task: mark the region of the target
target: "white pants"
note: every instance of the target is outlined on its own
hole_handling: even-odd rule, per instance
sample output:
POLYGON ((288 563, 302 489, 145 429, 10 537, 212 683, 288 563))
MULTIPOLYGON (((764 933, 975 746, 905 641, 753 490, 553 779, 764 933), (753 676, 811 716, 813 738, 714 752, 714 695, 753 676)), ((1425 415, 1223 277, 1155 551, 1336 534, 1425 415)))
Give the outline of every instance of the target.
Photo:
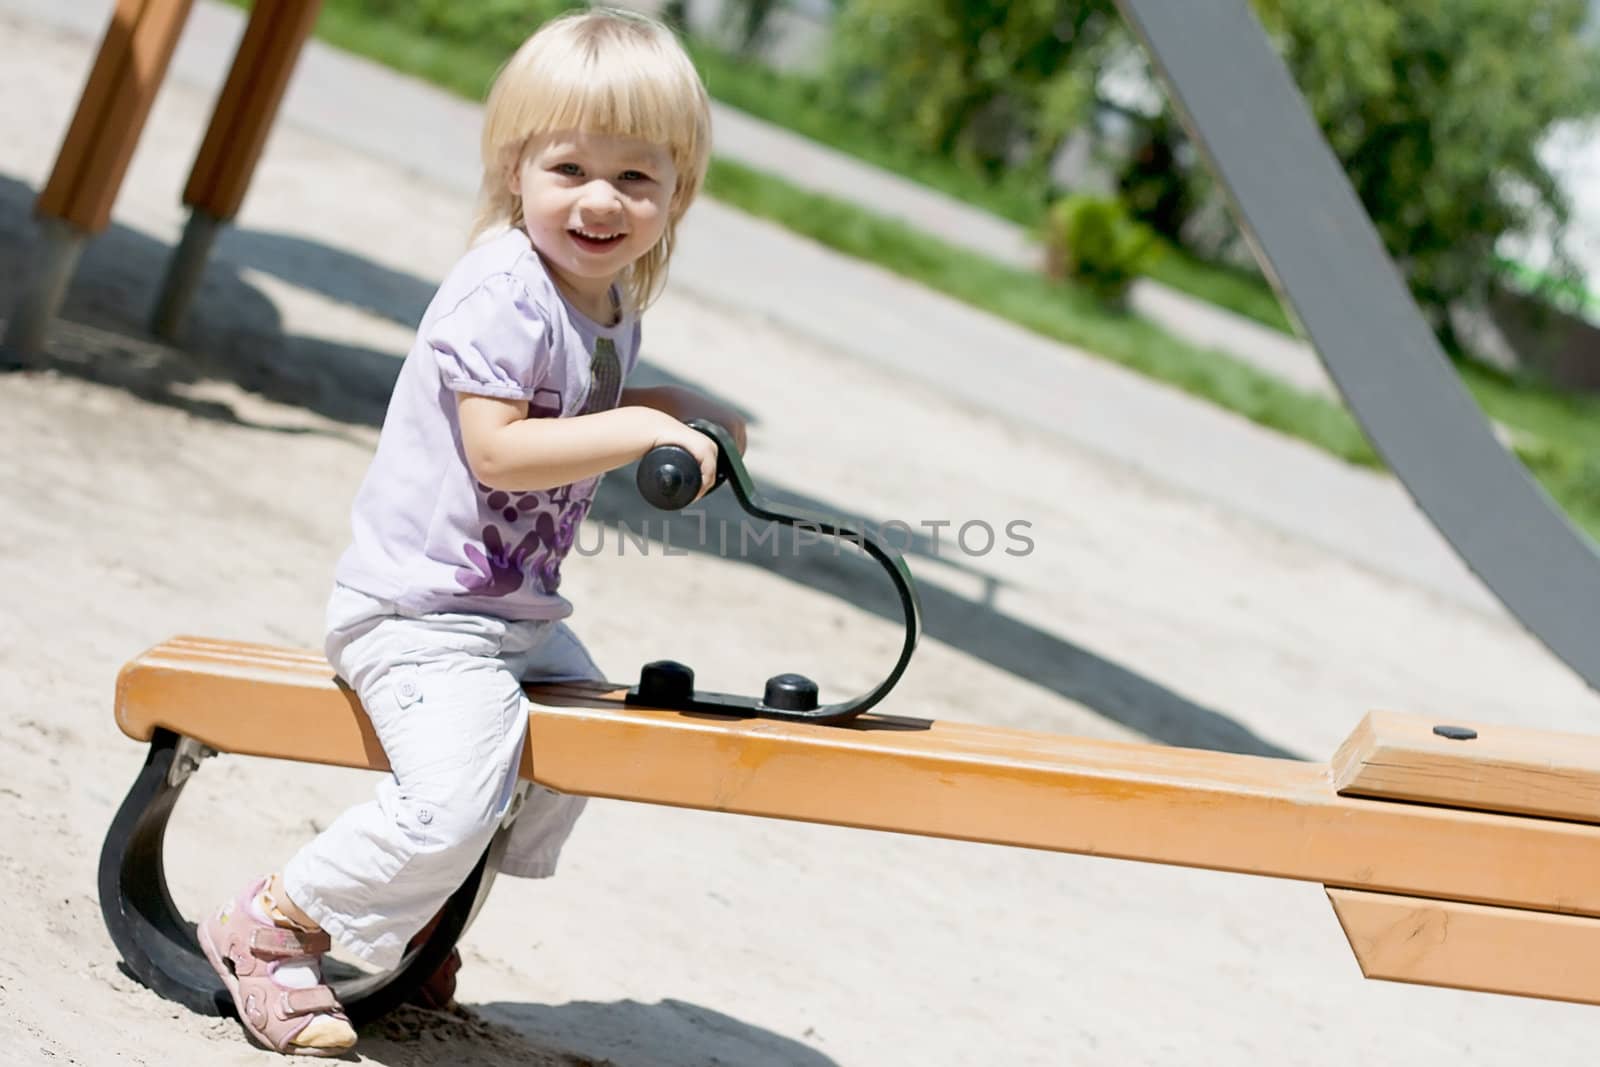
MULTIPOLYGON (((528 723, 522 680, 588 680, 602 677, 581 643, 562 622, 509 621, 476 614, 402 615, 393 604, 338 586, 329 602, 326 651, 335 670, 357 693, 391 765, 392 773, 380 782, 374 800, 349 809, 291 859, 282 874, 287 895, 341 945, 374 966, 390 969, 399 963, 407 943, 469 875, 506 814, 514 797, 528 723)), ((498 870, 512 876, 545 877, 554 872, 558 855, 587 800, 533 786, 512 828, 498 870)))

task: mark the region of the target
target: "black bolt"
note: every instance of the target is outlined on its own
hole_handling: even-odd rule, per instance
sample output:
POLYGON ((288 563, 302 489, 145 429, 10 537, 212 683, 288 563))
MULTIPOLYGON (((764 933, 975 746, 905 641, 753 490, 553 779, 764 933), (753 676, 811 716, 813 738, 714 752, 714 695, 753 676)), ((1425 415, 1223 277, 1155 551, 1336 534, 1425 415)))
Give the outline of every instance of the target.
POLYGON ((791 672, 770 677, 767 681, 762 704, 775 710, 800 711, 812 711, 818 707, 818 688, 815 682, 802 675, 791 672))
POLYGON ((640 700, 647 704, 663 708, 677 708, 688 702, 693 697, 694 683, 694 671, 686 665, 670 660, 648 662, 642 669, 638 692, 640 700))

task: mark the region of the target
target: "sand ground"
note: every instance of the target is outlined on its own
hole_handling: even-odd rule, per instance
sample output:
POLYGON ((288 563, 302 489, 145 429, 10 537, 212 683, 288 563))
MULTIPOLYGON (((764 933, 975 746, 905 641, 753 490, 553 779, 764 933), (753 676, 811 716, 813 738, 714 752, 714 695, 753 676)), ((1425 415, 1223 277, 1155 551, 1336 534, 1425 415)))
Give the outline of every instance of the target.
MULTIPOLYGON (((176 200, 210 102, 175 85, 161 96, 109 232, 91 247, 41 368, 0 379, 10 445, 0 488, 0 743, 0 816, 12 830, 0 855, 6 938, 0 950, 0 1063, 267 1064, 231 1021, 200 1018, 161 1001, 121 973, 99 917, 93 879, 100 839, 142 755, 111 723, 112 681, 121 663, 166 636, 186 632, 315 647, 329 575, 410 323, 459 248, 470 205, 459 195, 289 126, 275 134, 239 225, 224 237, 181 348, 152 343, 140 327, 183 216, 176 200)), ((465 942, 459 1013, 402 1012, 364 1035, 361 1057, 378 1064, 750 1065, 1586 1063, 1593 1009, 1363 981, 1318 886, 608 802, 594 802, 553 881, 503 881, 465 942)), ((913 715, 1324 760, 1368 707, 1593 732, 1600 700, 1507 619, 1371 571, 1116 462, 803 338, 739 306, 737 276, 719 287, 677 288, 646 319, 648 375, 691 383, 740 404, 752 417, 750 468, 773 492, 876 521, 1030 523, 1030 554, 913 553, 927 611, 927 637, 887 710, 913 715)), ((898 639, 879 591, 826 562, 759 565, 700 552, 668 558, 626 549, 569 565, 576 626, 614 678, 663 655, 694 663, 705 686, 747 691, 778 669, 802 670, 835 694, 866 687, 888 666, 898 639)), ((172 827, 173 892, 193 911, 282 858, 372 785, 363 773, 219 758, 194 779, 172 827), (241 794, 262 812, 240 831, 221 814, 241 794)), ((0 16, 0 311, 10 307, 34 251, 30 209, 77 93, 93 42, 0 16)), ((623 477, 608 481, 601 518, 645 518, 623 477)), ((1262 433, 1261 448, 1295 447, 1262 433)))

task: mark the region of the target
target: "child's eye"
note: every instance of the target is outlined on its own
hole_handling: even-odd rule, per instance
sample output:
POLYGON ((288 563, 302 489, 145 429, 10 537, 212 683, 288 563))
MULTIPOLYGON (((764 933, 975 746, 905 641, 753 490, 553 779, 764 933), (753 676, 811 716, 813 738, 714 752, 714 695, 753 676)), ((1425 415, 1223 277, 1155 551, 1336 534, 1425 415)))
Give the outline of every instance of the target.
POLYGON ((636 170, 626 170, 620 176, 621 180, 631 182, 651 180, 649 175, 643 172, 636 170))
POLYGON ((555 173, 566 176, 577 176, 581 175, 582 171, 581 167, 575 163, 568 162, 566 163, 560 163, 551 168, 555 173))

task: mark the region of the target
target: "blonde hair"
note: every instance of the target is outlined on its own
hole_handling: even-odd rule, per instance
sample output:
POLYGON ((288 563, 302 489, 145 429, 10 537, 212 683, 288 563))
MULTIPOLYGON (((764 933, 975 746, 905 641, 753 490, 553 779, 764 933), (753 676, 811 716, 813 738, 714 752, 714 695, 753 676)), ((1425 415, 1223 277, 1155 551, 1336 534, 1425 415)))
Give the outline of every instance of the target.
POLYGON ((706 92, 697 71, 672 32, 651 18, 630 12, 599 8, 570 13, 549 21, 525 42, 499 72, 488 96, 482 139, 483 174, 473 239, 497 227, 522 225, 520 199, 511 193, 507 181, 532 136, 572 129, 636 137, 668 148, 678 175, 669 205, 667 226, 659 242, 628 269, 622 288, 632 311, 643 311, 660 293, 675 242, 677 225, 703 185, 710 148, 710 113, 706 92))

